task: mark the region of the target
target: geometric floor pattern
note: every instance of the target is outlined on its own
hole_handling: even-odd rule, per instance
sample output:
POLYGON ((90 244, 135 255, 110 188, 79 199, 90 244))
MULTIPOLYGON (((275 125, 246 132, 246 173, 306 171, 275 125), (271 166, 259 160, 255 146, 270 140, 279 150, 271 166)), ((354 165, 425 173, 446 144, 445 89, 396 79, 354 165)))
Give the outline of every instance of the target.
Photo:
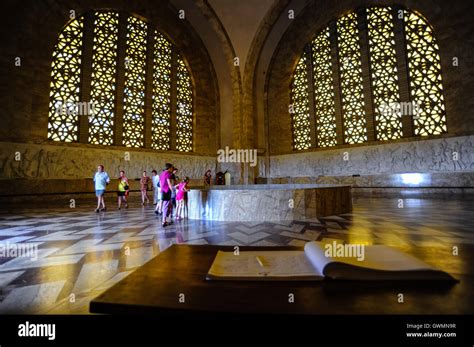
MULTIPOLYGON (((138 207, 95 214, 90 208, 62 209, 33 208, 0 213, 0 247, 31 247, 37 250, 35 259, 28 257, 0 255, 0 313, 87 314, 90 300, 119 281, 149 260, 173 244, 193 244, 274 246, 288 245, 301 246, 307 241, 342 242, 389 245, 415 254, 428 262, 438 260, 429 258, 427 249, 457 247, 466 250, 465 254, 474 254, 474 225, 472 201, 453 198, 449 200, 421 199, 404 199, 402 207, 398 199, 376 198, 359 198, 354 200, 352 213, 310 220, 252 223, 187 220, 162 228, 158 217, 154 215, 152 206, 138 207)), ((455 268, 443 269, 456 274, 472 274, 473 256, 459 256, 455 268)))

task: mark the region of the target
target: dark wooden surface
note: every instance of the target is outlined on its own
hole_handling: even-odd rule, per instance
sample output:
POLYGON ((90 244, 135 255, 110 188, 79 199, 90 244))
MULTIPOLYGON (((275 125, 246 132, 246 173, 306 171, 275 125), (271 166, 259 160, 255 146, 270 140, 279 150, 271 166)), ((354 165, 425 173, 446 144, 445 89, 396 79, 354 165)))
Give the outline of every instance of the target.
POLYGON ((352 212, 352 200, 351 187, 346 186, 342 187, 337 187, 329 189, 320 189, 314 190, 316 207, 316 216, 318 217, 336 215, 352 212))
MULTIPOLYGON (((168 313, 192 315, 228 313, 237 314, 332 314, 446 314, 471 313, 474 306, 474 282, 472 276, 466 276, 457 284, 421 281, 413 282, 360 282, 327 280, 320 282, 270 282, 206 281, 205 276, 215 257, 217 250, 233 251, 233 247, 225 246, 193 245, 173 245, 98 297, 91 301, 90 310, 94 313, 168 313), (398 293, 404 294, 404 303, 398 303, 398 293), (179 294, 185 294, 185 303, 179 303, 179 294), (294 294, 294 303, 289 303, 289 294, 294 294)), ((265 247, 265 250, 284 250, 299 249, 294 247, 265 247)), ((240 247, 240 251, 262 249, 261 247, 240 247)))

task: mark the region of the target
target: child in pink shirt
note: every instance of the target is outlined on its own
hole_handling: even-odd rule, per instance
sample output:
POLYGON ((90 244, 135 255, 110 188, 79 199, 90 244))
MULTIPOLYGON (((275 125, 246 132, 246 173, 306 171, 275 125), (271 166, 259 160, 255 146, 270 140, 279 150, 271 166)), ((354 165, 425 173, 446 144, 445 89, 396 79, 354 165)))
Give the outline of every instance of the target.
POLYGON ((185 200, 184 199, 186 191, 187 193, 190 189, 188 187, 189 179, 190 181, 189 177, 185 177, 179 184, 175 186, 177 190, 176 195, 177 207, 176 216, 176 220, 180 220, 183 219, 183 213, 185 200))

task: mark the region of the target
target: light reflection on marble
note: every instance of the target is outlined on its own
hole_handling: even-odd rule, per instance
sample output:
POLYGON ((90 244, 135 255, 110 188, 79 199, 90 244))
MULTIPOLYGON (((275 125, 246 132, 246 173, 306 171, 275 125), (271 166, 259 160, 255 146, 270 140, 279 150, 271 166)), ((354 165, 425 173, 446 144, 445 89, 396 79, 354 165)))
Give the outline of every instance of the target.
POLYGON ((354 212, 333 216, 302 220, 263 222, 227 222, 196 220, 183 220, 165 228, 161 227, 161 219, 153 213, 153 207, 132 207, 127 210, 112 210, 97 215, 89 206, 75 209, 29 209, 13 212, 0 211, 0 243, 16 236, 4 231, 25 231, 25 239, 14 239, 19 243, 27 243, 36 238, 57 234, 57 237, 47 237, 39 246, 38 260, 33 262, 22 258, 0 258, 0 313, 87 313, 90 300, 125 277, 132 271, 173 244, 201 244, 239 246, 302 246, 306 241, 313 240, 324 242, 383 244, 402 250, 457 277, 474 277, 474 227, 472 202, 451 196, 449 200, 423 199, 404 199, 403 208, 399 208, 399 198, 354 198, 354 212), (459 256, 452 256, 452 246, 459 246, 459 256), (81 235, 78 239, 64 237, 69 235, 81 235), (70 301, 71 294, 75 294, 75 302, 70 301))

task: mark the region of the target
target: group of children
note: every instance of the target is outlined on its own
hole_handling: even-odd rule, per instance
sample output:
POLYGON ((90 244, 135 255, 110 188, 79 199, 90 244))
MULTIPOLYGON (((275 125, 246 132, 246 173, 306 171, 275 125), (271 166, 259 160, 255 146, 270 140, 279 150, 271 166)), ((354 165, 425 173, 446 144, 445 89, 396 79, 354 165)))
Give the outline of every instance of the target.
MULTIPOLYGON (((142 205, 149 204, 148 188, 151 181, 153 189, 153 202, 156 206, 155 210, 155 214, 162 216, 162 226, 164 227, 173 223, 173 211, 176 207, 176 211, 175 220, 182 220, 187 210, 187 193, 189 190, 189 177, 185 177, 180 183, 177 173, 178 169, 169 163, 166 163, 164 169, 159 176, 157 170, 152 170, 152 178, 148 177, 145 170, 140 179, 140 186, 142 205)), ((110 178, 104 169, 104 165, 98 165, 96 173, 94 177, 95 188, 97 199, 97 205, 96 212, 106 211, 104 198, 106 187, 110 182, 110 178)), ((122 204, 128 209, 128 197, 130 189, 129 181, 122 169, 119 174, 117 190, 118 202, 118 209, 122 209, 122 204)))

